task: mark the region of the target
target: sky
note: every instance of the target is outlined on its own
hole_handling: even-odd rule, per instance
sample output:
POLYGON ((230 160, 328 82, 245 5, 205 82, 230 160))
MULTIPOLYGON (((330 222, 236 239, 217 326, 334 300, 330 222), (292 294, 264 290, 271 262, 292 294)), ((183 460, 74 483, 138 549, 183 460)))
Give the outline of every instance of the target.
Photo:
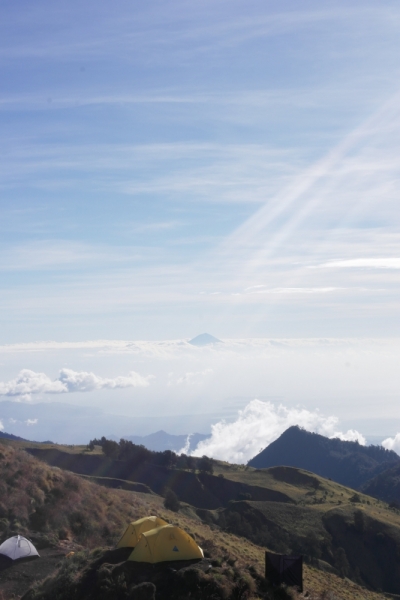
POLYGON ((134 418, 169 415, 171 432, 207 431, 222 418, 241 421, 238 413, 257 398, 293 409, 296 405, 343 421, 343 431, 357 429, 364 435, 396 436, 399 340, 400 215, 399 211, 400 57, 400 7, 396 1, 224 1, 117 2, 26 2, 2 2, 0 29, 0 419, 7 431, 12 427, 1 412, 1 402, 48 403, 71 402, 134 418), (207 330, 226 344, 194 355, 186 341, 207 330), (186 374, 210 384, 197 384, 197 395, 171 391, 186 374), (269 369, 272 342, 282 343, 275 373, 269 369), (346 364, 357 365, 357 375, 349 379, 346 364), (126 350, 127 343, 139 344, 133 354, 126 350), (193 424, 195 412, 209 415, 193 424), (163 343, 168 358, 158 356, 163 343), (312 374, 312 385, 301 373, 312 374))

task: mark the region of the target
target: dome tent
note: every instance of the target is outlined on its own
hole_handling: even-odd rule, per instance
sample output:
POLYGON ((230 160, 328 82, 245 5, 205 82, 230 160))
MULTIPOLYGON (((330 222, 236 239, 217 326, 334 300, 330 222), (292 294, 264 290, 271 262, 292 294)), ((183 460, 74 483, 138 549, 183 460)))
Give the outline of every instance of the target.
POLYGON ((138 520, 129 524, 123 535, 117 544, 117 548, 121 548, 126 547, 135 548, 139 540, 140 535, 143 533, 162 526, 167 525, 167 522, 160 518, 155 516, 149 516, 138 520))
POLYGON ((8 539, 0 545, 0 555, 8 558, 14 561, 23 559, 27 560, 28 559, 35 558, 39 557, 37 550, 31 542, 23 536, 18 535, 12 537, 8 539))
POLYGON ((191 536, 177 526, 170 525, 167 525, 142 533, 137 544, 128 559, 130 561, 138 562, 157 563, 167 561, 187 560, 200 559, 204 558, 203 551, 196 543, 191 536))

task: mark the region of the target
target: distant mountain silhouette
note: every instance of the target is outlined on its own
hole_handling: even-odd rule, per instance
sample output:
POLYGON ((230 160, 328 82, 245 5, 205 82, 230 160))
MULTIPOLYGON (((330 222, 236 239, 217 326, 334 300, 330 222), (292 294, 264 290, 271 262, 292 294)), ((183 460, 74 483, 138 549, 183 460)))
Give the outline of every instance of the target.
POLYGON ((11 434, 9 434, 5 432, 0 432, 0 439, 7 439, 17 441, 30 441, 21 437, 11 434))
POLYGON ((204 333, 197 336, 188 342, 189 343, 196 346, 202 346, 219 343, 223 343, 218 339, 211 335, 207 333, 204 333))
POLYGON ((315 433, 310 433, 296 426, 292 426, 259 454, 249 461, 248 465, 257 468, 267 468, 282 465, 305 469, 324 477, 353 488, 358 488, 370 479, 390 468, 398 465, 400 471, 400 458, 395 452, 386 450, 380 446, 362 446, 356 442, 342 441, 338 439, 331 439, 315 433))
MULTIPOLYGON (((188 435, 177 435, 169 434, 162 430, 145 436, 131 435, 133 436, 124 436, 124 438, 136 444, 145 446, 148 450, 157 451, 171 450, 177 452, 181 450, 186 445, 187 441, 188 435)), ((194 450, 200 442, 211 437, 211 433, 207 435, 198 433, 190 434, 189 446, 188 450, 189 452, 194 450)), ((114 435, 112 439, 116 439, 114 435)))

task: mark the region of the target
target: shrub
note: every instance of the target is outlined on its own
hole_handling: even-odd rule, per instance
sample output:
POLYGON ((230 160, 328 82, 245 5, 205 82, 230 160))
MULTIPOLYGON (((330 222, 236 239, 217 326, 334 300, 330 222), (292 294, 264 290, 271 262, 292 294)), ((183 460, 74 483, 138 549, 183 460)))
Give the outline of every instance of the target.
POLYGON ((237 495, 237 499, 240 500, 252 500, 252 495, 249 493, 245 493, 241 492, 237 495))
POLYGON ((352 497, 350 497, 349 501, 353 503, 361 503, 361 498, 358 493, 354 493, 352 497))
POLYGON ((105 441, 102 446, 103 452, 108 458, 118 458, 120 448, 118 443, 111 440, 105 440, 105 441))
POLYGON ((342 577, 346 577, 349 575, 350 571, 350 567, 345 551, 342 547, 340 547, 336 550, 335 555, 335 565, 336 567, 339 571, 342 577))
POLYGON ((0 518, 0 532, 4 532, 8 531, 10 524, 8 519, 6 518, 0 518))
POLYGON ((198 470, 202 473, 207 473, 211 475, 213 474, 213 460, 208 457, 204 455, 200 460, 198 463, 198 470))
POLYGON ((364 513, 359 509, 355 511, 354 516, 354 526, 356 530, 361 534, 364 530, 365 526, 364 517, 364 513))
POLYGON ((196 460, 194 457, 190 456, 188 456, 187 459, 187 469, 194 472, 196 469, 196 460))
POLYGON ((174 512, 178 512, 181 506, 178 497, 174 491, 168 488, 165 493, 164 506, 165 508, 174 512))

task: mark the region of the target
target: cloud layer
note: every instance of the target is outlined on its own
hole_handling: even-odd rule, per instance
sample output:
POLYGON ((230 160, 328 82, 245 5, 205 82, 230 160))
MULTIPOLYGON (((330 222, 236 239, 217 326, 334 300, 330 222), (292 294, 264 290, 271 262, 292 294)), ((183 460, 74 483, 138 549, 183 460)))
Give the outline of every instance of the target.
POLYGON ((20 400, 30 400, 32 395, 37 394, 54 394, 78 392, 88 392, 103 389, 118 389, 133 387, 144 387, 148 386, 150 377, 143 377, 132 370, 127 377, 121 376, 114 378, 103 378, 98 376, 91 372, 87 372, 83 371, 77 372, 70 369, 62 369, 59 374, 58 378, 54 380, 50 379, 45 373, 37 372, 27 369, 22 369, 16 378, 7 382, 0 382, 0 396, 16 397, 20 400))
POLYGON ((212 434, 211 438, 200 443, 192 454, 196 456, 207 455, 211 457, 239 464, 245 463, 274 441, 290 426, 299 425, 307 430, 319 433, 330 438, 337 438, 348 441, 356 441, 365 446, 366 440, 357 430, 349 430, 345 433, 337 430, 338 419, 333 416, 324 416, 319 413, 297 408, 287 408, 282 405, 276 406, 270 402, 263 402, 255 399, 239 412, 237 420, 232 423, 222 421, 212 426, 212 434))
MULTIPOLYGON (((229 424, 238 419, 238 413, 254 398, 290 408, 302 407, 314 414, 317 409, 324 415, 336 415, 342 425, 336 429, 346 432, 350 429, 360 430, 369 441, 380 442, 400 431, 397 390, 400 384, 400 340, 396 339, 278 338, 227 339, 217 330, 210 330, 224 343, 201 347, 194 346, 183 339, 150 341, 130 340, 91 340, 76 342, 47 342, 0 346, 0 400, 24 400, 24 392, 36 402, 46 399, 46 404, 62 401, 80 407, 83 402, 108 413, 148 419, 151 424, 156 416, 159 420, 146 434, 162 428, 173 434, 186 434, 190 432, 211 433, 211 425, 225 419, 229 424), (124 383, 132 384, 131 370, 139 374, 139 384, 149 383, 140 387, 115 387, 124 383), (26 377, 16 376, 26 366, 31 370, 26 377), (78 392, 98 388, 102 391, 84 394, 78 392), (378 418, 375 412, 378 398, 381 406, 378 418), (129 381, 118 380, 116 375, 125 375, 129 381), (62 365, 74 370, 58 372, 62 365), (150 374, 154 375, 154 379, 145 378, 150 374)), ((0 402, 0 416, 7 431, 23 437, 27 435, 21 424, 9 425, 8 417, 18 418, 21 423, 28 418, 39 418, 39 424, 29 430, 40 430, 40 439, 55 439, 52 429, 46 425, 41 414, 28 411, 22 418, 12 411, 6 415, 1 409, 4 404, 0 402)), ((120 436, 143 434, 143 422, 128 421, 112 428, 98 429, 91 422, 91 437, 113 433, 120 436)), ((267 440, 257 445, 256 450, 267 444, 267 440)), ((204 331, 200 328, 191 335, 204 331)), ((70 439, 84 441, 76 436, 70 439)))

